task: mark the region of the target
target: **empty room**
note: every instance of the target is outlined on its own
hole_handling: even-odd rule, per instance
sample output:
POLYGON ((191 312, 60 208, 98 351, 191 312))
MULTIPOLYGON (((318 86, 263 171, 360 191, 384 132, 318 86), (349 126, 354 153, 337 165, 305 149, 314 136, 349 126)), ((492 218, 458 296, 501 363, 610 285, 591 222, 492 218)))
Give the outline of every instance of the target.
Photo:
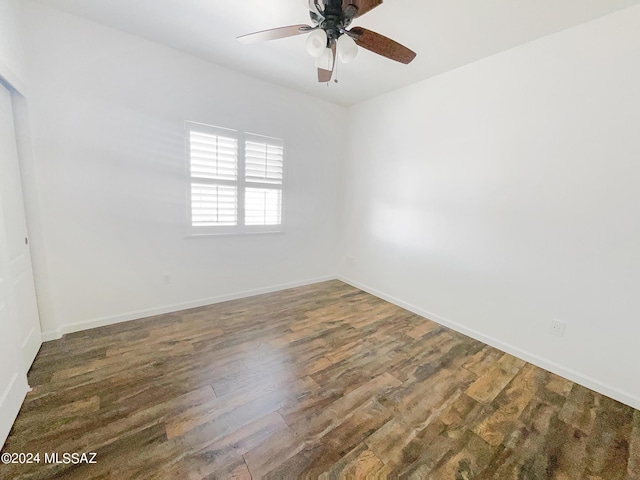
POLYGON ((277 479, 640 480, 640 0, 137 0, 0 0, 0 479, 277 479))

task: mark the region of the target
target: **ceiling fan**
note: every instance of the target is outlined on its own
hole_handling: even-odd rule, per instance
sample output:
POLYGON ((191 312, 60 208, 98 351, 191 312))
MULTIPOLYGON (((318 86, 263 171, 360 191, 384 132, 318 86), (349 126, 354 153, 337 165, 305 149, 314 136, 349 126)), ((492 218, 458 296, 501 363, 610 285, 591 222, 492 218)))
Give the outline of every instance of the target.
POLYGON ((336 56, 342 63, 347 63, 355 59, 358 53, 358 46, 388 58, 405 64, 409 63, 416 57, 416 53, 404 46, 384 36, 361 27, 355 27, 347 30, 352 21, 368 12, 383 3, 383 0, 309 0, 310 17, 314 26, 300 24, 271 29, 241 36, 237 39, 243 43, 253 43, 305 34, 309 34, 306 43, 306 48, 309 54, 316 58, 316 64, 319 82, 329 82, 333 74, 336 56))

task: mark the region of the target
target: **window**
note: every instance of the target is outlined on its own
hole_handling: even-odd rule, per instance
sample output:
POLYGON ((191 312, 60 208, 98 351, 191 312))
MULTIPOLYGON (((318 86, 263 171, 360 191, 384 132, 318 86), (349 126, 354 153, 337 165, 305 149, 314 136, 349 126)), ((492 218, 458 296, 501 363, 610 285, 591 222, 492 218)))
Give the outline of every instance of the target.
POLYGON ((282 205, 284 148, 282 140, 195 123, 187 122, 189 173, 189 234, 253 233, 282 231, 282 205))

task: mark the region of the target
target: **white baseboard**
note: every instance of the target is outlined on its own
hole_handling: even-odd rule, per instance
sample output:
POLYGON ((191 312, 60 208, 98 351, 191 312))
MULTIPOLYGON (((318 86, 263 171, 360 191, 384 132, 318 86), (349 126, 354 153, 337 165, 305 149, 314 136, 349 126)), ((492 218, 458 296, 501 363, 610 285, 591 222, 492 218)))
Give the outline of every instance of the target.
POLYGON ((71 324, 63 325, 60 329, 53 331, 42 332, 42 337, 43 341, 49 341, 58 339, 66 334, 133 320, 205 306, 228 301, 244 298, 267 293, 271 293, 283 290, 322 282, 330 280, 334 280, 338 277, 331 275, 318 277, 293 282, 217 296, 208 298, 147 309, 138 310, 117 315, 88 320, 71 324))
POLYGON ((61 338, 63 334, 62 334, 60 330, 55 330, 51 331, 43 331, 42 334, 42 341, 45 342, 56 340, 61 338))
POLYGON ((636 409, 640 409, 640 398, 592 377, 543 358, 517 347, 463 326, 459 323, 446 319, 438 315, 418 307, 355 281, 337 275, 336 278, 346 283, 407 310, 496 348, 519 358, 539 367, 607 396, 636 409))
POLYGON ((34 326, 24 340, 21 345, 21 350, 26 370, 28 371, 34 360, 39 350, 42 343, 42 338, 40 330, 34 326))

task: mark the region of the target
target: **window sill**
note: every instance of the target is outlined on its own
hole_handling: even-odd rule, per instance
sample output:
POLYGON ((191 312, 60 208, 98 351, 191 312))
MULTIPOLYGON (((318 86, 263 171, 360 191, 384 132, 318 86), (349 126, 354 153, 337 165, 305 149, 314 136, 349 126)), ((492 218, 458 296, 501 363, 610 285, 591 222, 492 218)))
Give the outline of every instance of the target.
POLYGON ((267 230, 255 230, 237 231, 239 230, 231 231, 232 230, 224 231, 206 231, 202 232, 196 231, 187 231, 184 236, 185 239, 190 239, 212 237, 246 236, 275 235, 282 235, 286 232, 281 228, 276 230, 269 229, 267 230))

